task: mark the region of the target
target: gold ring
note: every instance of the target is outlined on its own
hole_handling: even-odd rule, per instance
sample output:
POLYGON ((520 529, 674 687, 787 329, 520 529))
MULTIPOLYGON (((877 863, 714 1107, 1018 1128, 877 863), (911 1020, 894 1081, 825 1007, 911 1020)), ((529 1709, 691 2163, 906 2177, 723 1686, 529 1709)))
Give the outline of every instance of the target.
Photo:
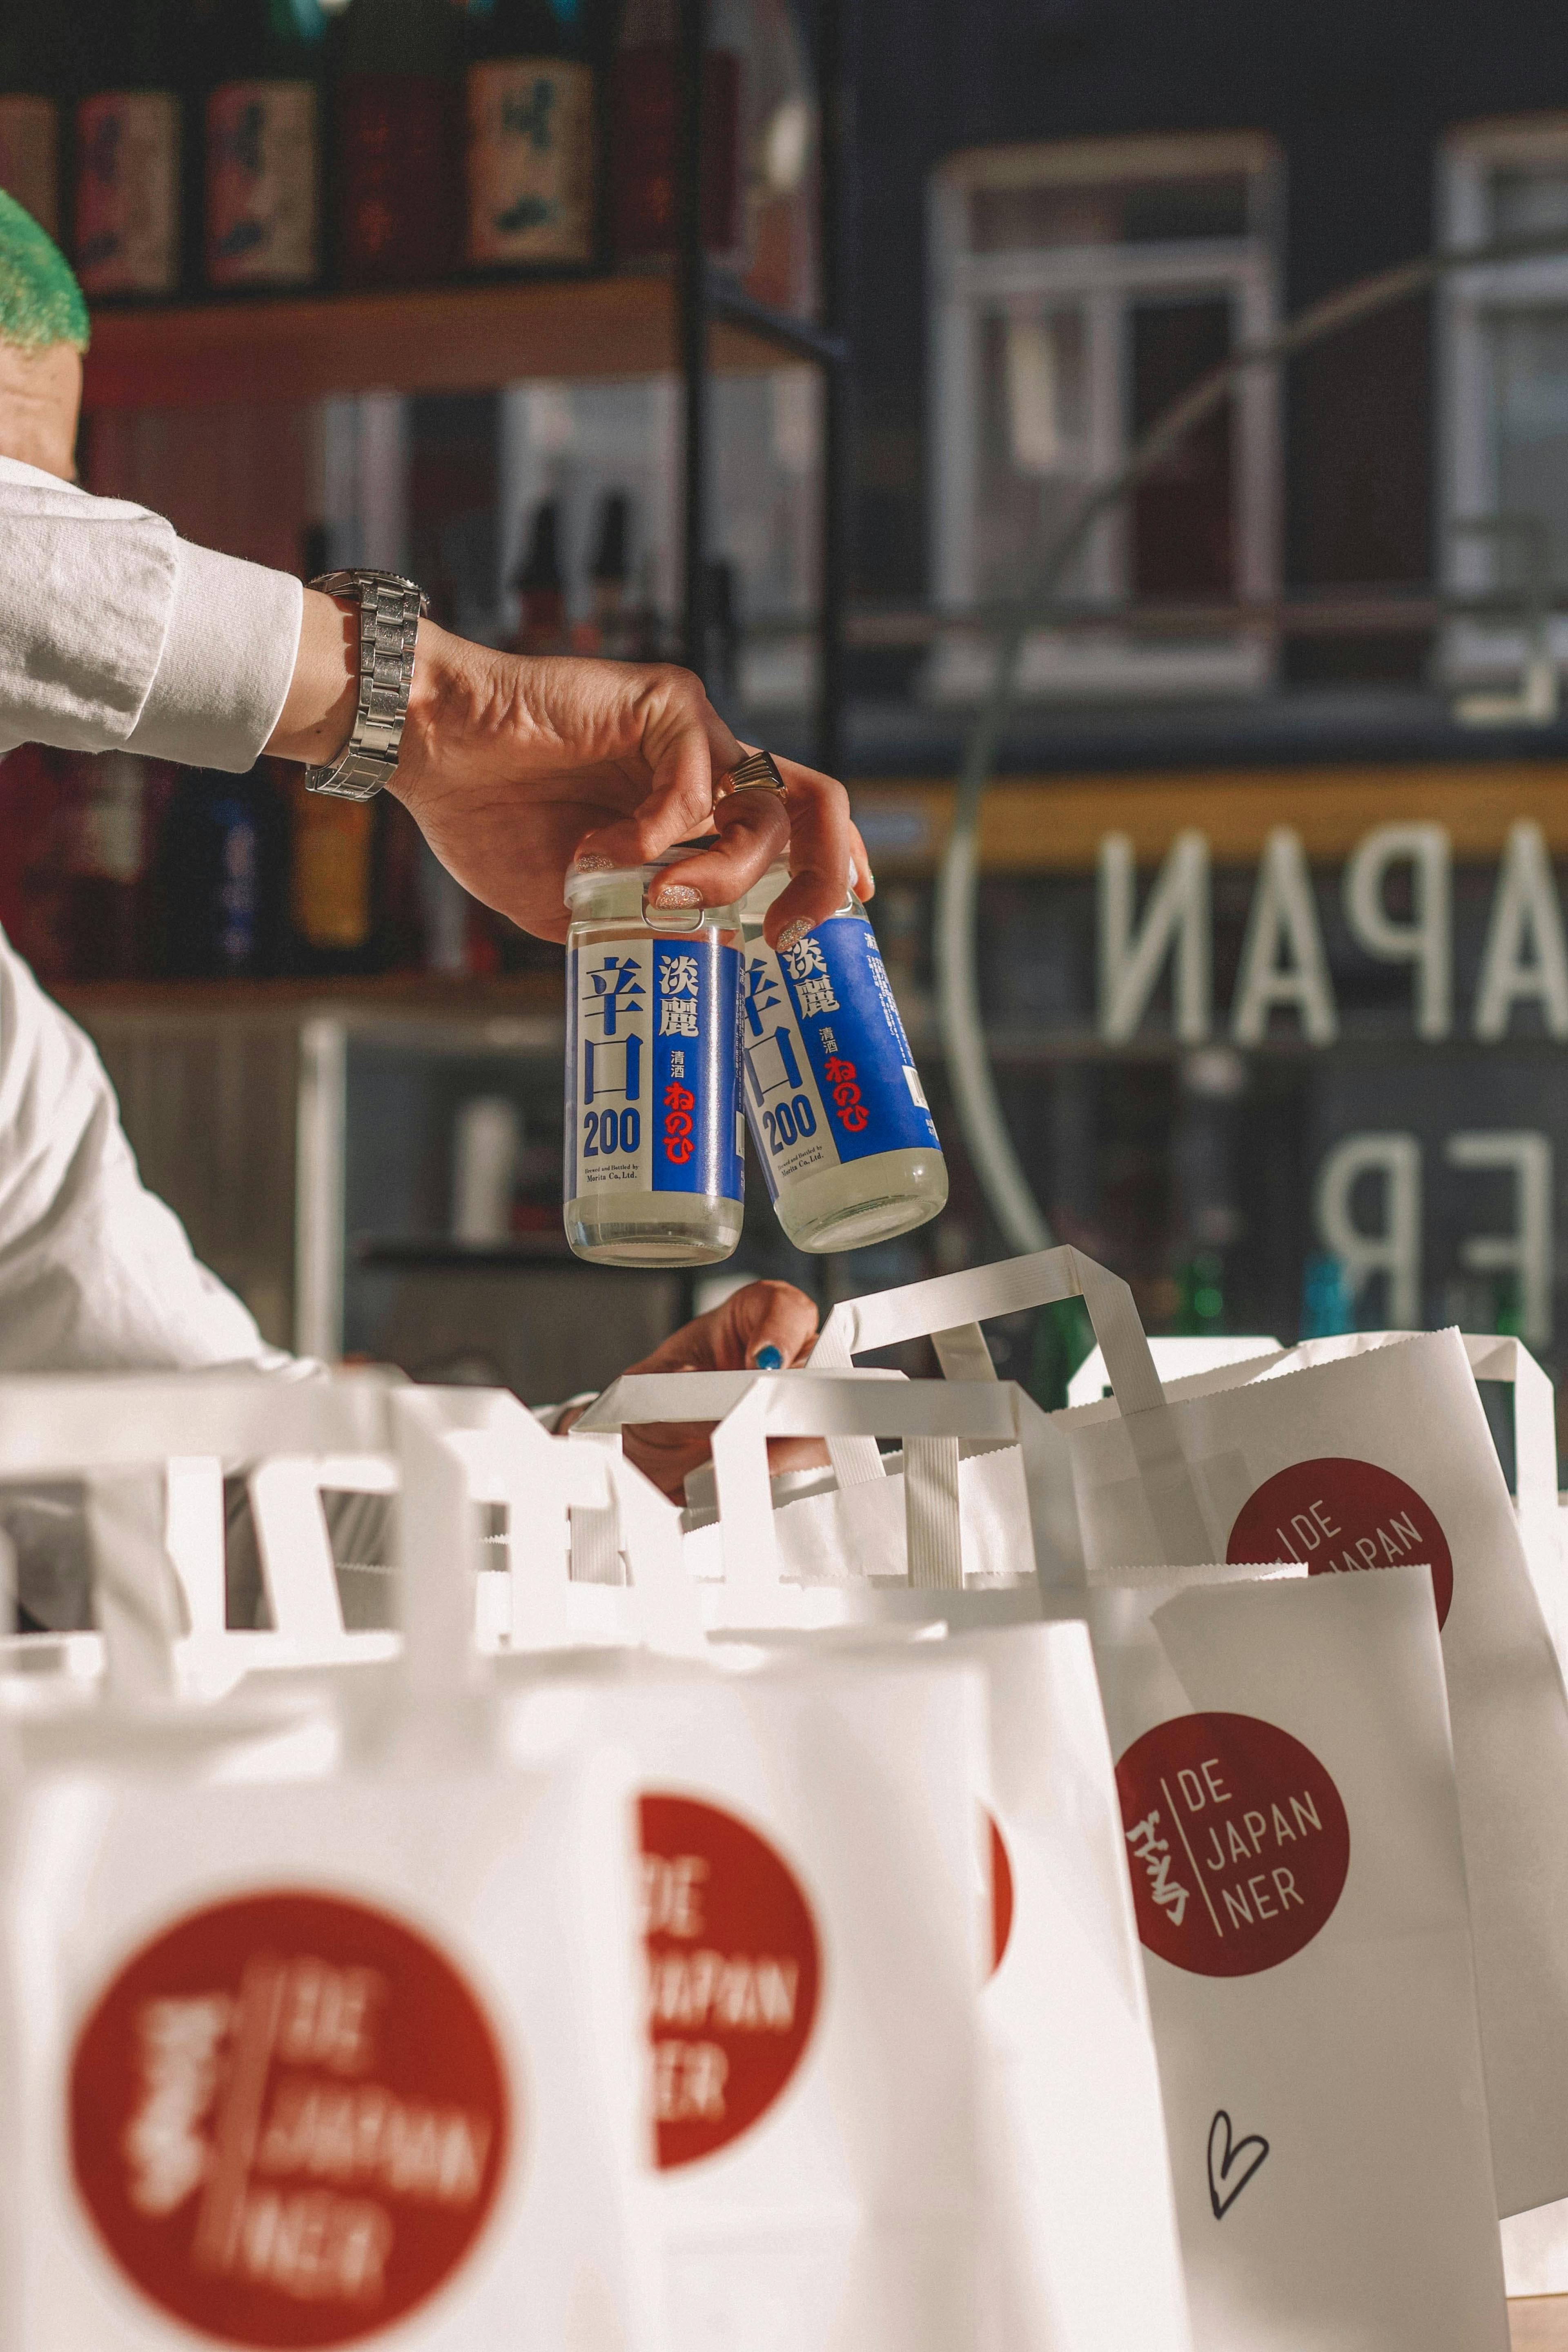
POLYGON ((763 790, 783 794, 786 788, 773 755, 764 750, 758 750, 749 754, 730 772, 729 793, 748 790, 763 790))

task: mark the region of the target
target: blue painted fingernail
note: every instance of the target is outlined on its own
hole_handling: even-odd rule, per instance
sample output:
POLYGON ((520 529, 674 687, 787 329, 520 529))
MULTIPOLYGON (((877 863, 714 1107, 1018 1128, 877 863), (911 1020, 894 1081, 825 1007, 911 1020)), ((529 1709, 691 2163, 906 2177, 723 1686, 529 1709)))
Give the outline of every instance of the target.
POLYGON ((784 1361, 782 1352, 776 1346, 766 1345, 757 1351, 754 1360, 756 1370, 765 1372, 774 1372, 783 1369, 784 1361))

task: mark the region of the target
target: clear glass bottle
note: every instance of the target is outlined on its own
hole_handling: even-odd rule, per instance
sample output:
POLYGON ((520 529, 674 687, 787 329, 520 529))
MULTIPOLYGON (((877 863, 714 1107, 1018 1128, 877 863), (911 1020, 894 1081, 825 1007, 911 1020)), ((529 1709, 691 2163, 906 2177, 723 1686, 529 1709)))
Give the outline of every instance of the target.
POLYGON ((704 845, 687 844, 649 866, 568 876, 565 896, 573 919, 568 940, 564 1224, 573 1252, 592 1262, 633 1267, 712 1264, 731 1256, 741 1235, 743 1209, 743 1158, 736 1044, 741 962, 739 910, 732 907, 655 909, 647 902, 663 869, 704 845))
POLYGON ((945 1162, 870 922, 852 892, 838 911, 780 956, 763 938, 763 916, 790 877, 781 862, 748 894, 742 908, 743 964, 741 1036, 744 1108, 779 1221, 794 1245, 811 1253, 857 1249, 911 1231, 940 1213, 949 1196, 945 1162))

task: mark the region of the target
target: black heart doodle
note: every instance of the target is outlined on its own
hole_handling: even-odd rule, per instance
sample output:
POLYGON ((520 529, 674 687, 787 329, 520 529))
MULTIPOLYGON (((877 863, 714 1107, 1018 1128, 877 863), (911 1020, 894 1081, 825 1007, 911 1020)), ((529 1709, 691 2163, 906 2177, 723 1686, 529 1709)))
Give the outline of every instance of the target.
POLYGON ((1270 2152, 1268 2140, 1255 2133, 1233 2142, 1231 2116, 1223 2108, 1215 2113, 1209 2130, 1207 2155, 1208 2183, 1212 2210, 1216 2221, 1222 2219, 1261 2167, 1270 2152), (1234 2168, 1250 2151, 1254 2152, 1233 2186, 1222 2196, 1234 2168), (1216 2142, 1223 2139, 1223 2154, 1216 2149, 1216 2142))

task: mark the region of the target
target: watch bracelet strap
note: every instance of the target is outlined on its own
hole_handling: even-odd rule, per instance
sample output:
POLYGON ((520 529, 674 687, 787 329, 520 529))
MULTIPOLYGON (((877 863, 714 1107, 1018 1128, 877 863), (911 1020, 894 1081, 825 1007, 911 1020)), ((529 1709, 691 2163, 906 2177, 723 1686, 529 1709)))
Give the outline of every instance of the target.
POLYGON ((419 620, 428 612, 428 602, 416 583, 399 575, 365 570, 348 570, 321 574, 308 584, 317 592, 358 601, 360 615, 360 657, 356 714, 349 742, 332 763, 306 769, 306 789, 325 795, 363 802, 376 796, 396 771, 411 690, 419 620))

